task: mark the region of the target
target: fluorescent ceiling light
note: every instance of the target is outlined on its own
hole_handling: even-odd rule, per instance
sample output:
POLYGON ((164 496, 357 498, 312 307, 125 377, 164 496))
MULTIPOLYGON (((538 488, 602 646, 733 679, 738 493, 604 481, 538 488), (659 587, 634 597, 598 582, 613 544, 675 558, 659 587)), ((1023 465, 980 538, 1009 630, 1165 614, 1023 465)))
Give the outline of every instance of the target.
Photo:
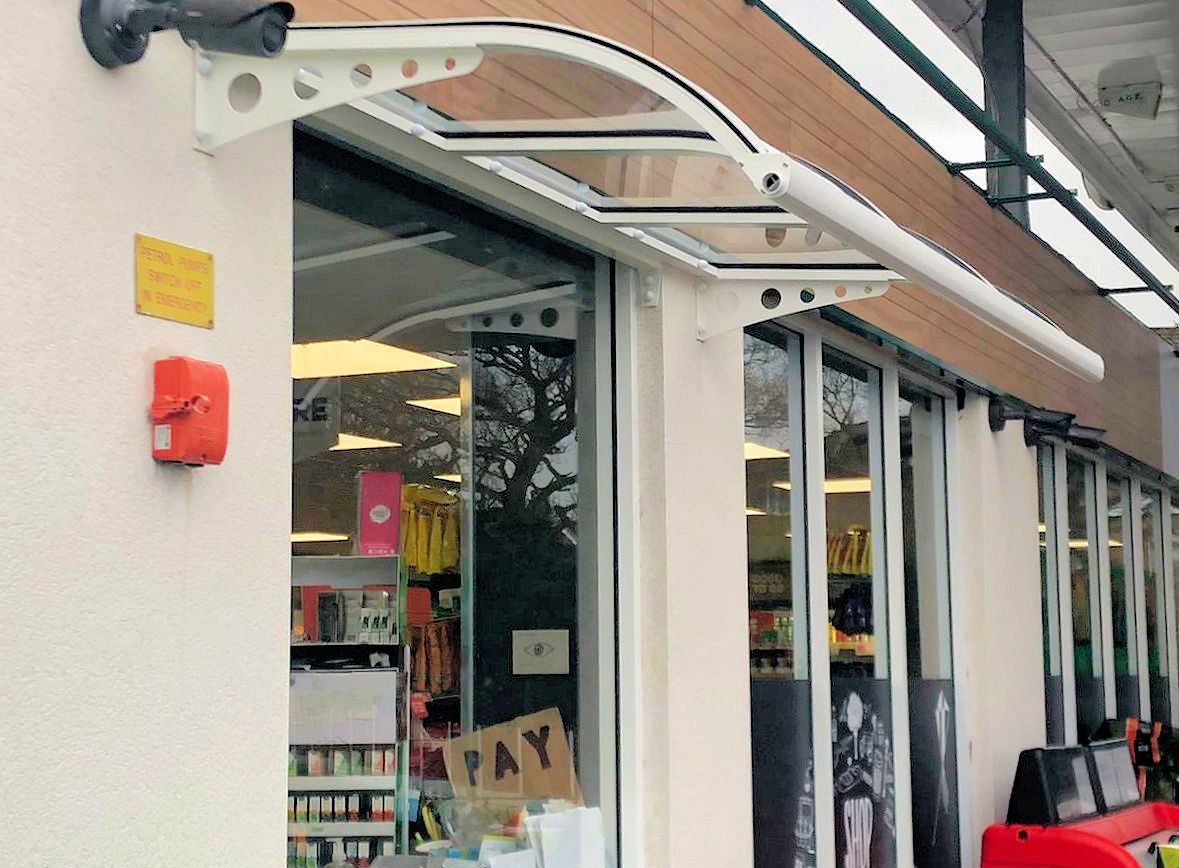
POLYGON ((293 345, 291 353, 292 379, 311 379, 431 370, 455 367, 453 363, 437 359, 427 355, 371 340, 362 339, 313 342, 293 345))
POLYGON ((293 270, 297 273, 383 254, 448 240, 455 238, 452 233, 444 231, 435 231, 404 238, 364 245, 342 251, 295 260, 293 270))
POLYGON ((760 444, 747 441, 744 445, 744 457, 746 461, 764 459, 780 459, 789 457, 789 452, 779 450, 760 444))
POLYGON ((434 476, 434 479, 449 483, 458 484, 462 483, 462 478, 461 474, 455 473, 453 474, 439 474, 434 476))
POLYGON ((337 443, 328 451, 343 451, 365 449, 390 448, 399 447, 400 443, 345 433, 339 433, 337 443))
POLYGON ((293 543, 316 543, 341 542, 349 540, 350 536, 346 534, 312 531, 290 533, 290 541, 293 543))
POLYGON ((406 403, 413 406, 434 411, 456 416, 461 416, 461 399, 457 396, 452 397, 445 397, 425 399, 408 400, 406 403))
POLYGON ((745 509, 745 516, 764 516, 768 514, 765 510, 763 510, 753 507, 747 506, 745 509))
POLYGON ((866 477, 861 478, 850 478, 826 479, 824 483, 825 494, 868 493, 871 489, 871 480, 866 477))
MULTIPOLYGON (((841 479, 827 479, 824 483, 825 494, 864 493, 871 492, 871 482, 869 478, 843 478, 841 479)), ((792 483, 787 481, 772 482, 772 487, 786 491, 792 490, 792 483)))

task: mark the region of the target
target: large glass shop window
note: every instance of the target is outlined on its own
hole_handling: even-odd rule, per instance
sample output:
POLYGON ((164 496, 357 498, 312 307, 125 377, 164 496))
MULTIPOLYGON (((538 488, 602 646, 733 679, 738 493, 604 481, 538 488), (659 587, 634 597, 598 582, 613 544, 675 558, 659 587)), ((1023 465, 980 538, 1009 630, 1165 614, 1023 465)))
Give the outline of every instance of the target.
POLYGON ((893 717, 890 698, 886 561, 885 557, 881 387, 880 371, 832 351, 823 352, 822 391, 824 443, 829 625, 828 630, 831 673, 836 852, 839 865, 851 868, 881 868, 895 864, 896 827, 893 717))
POLYGON ((1065 743, 1064 702, 1064 689, 1061 660, 1062 650, 1058 560, 1061 555, 1058 550, 1056 528, 1056 498, 1054 449, 1050 446, 1039 446, 1037 452, 1042 619, 1043 629, 1043 662, 1045 686, 1046 743, 1058 745, 1065 743))
POLYGON ((959 864, 960 854, 954 675, 951 636, 946 464, 945 411, 943 398, 903 383, 900 387, 900 454, 906 635, 913 805, 913 849, 916 868, 948 868, 959 864))
POLYGON ((1075 673, 1078 740, 1083 743, 1088 741, 1097 731, 1105 719, 1105 708, 1101 648, 1101 618, 1096 509, 1095 466, 1070 454, 1066 462, 1067 489, 1068 556, 1071 585, 1074 668, 1075 673))
POLYGON ((1112 634, 1114 657, 1114 669, 1118 718, 1137 716, 1140 710, 1138 678, 1136 620, 1133 587, 1132 550, 1128 545, 1130 492, 1128 480, 1109 473, 1107 480, 1108 551, 1110 566, 1112 634))
POLYGON ((755 864, 758 868, 803 868, 817 864, 812 747, 810 666, 808 659, 808 593, 805 543, 800 338, 774 326, 752 328, 745 336, 745 458, 747 493, 748 568, 755 864))
MULTIPOLYGON (((593 348, 594 261, 353 154, 300 134, 295 155, 291 656, 288 864, 311 868, 343 859, 360 866, 382 854, 440 852, 471 861, 486 847, 510 849, 528 841, 526 829, 546 814, 612 801, 614 720, 605 704, 615 676, 601 666, 599 630, 613 623, 613 611, 601 611, 597 554, 597 527, 611 505, 597 500, 595 479, 610 468, 594 438, 596 376, 593 348)), ((615 827, 592 812, 582 818, 593 840, 615 827)))
POLYGON ((1163 565, 1163 522, 1160 491, 1143 488, 1142 493, 1142 516, 1143 568, 1150 707, 1152 721, 1170 722, 1169 670, 1167 642, 1165 592, 1163 565))

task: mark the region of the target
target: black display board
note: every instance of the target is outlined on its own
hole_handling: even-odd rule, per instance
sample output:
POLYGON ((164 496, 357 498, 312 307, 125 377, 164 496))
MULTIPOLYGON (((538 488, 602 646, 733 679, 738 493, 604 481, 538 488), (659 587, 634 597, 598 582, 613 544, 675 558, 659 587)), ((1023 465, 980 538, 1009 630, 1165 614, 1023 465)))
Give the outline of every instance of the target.
POLYGON ((751 688, 755 868, 816 868, 814 795, 811 741, 811 682, 787 679, 753 678, 751 688))
POLYGON ((911 769, 913 800, 913 844, 915 865, 919 868, 955 868, 960 865, 960 849, 956 749, 956 726, 953 685, 950 680, 909 679, 909 696, 911 769))
POLYGON ((864 677, 851 677, 835 674, 832 679, 833 722, 832 727, 834 770, 836 865, 840 868, 892 868, 896 865, 895 798, 892 715, 888 681, 864 677))
POLYGON ((1117 704, 1116 715, 1109 715, 1118 718, 1138 717, 1140 709, 1139 684, 1137 675, 1116 675, 1115 680, 1115 687, 1117 704))
POLYGON ((1104 684, 1102 678, 1077 678, 1076 683, 1078 740, 1084 743, 1092 739, 1099 730, 1106 719, 1104 692, 1104 684))

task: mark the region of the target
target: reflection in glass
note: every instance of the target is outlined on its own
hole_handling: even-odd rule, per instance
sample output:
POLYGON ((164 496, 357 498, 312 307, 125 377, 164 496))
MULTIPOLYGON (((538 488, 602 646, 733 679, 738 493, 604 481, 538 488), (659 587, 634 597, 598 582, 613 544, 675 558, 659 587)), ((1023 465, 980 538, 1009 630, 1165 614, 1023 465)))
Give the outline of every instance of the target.
POLYGON ((1069 455, 1066 461, 1068 544, 1072 608, 1074 668, 1075 673, 1078 738, 1084 742, 1094 734, 1105 718, 1100 634, 1102 621, 1101 617, 1097 549, 1095 469, 1093 464, 1069 455))
POLYGON ((1131 576, 1131 551, 1127 544, 1125 512, 1130 501, 1128 480, 1109 474, 1107 478, 1107 511, 1113 632, 1114 668, 1118 718, 1138 716, 1140 707, 1136 645, 1136 618, 1131 576))
POLYGON ((1161 496, 1159 491, 1144 489, 1142 494, 1143 504, 1142 522, 1144 555, 1143 564, 1146 628, 1151 714, 1153 721, 1170 721, 1170 706, 1165 596, 1162 563, 1163 554, 1161 496))
POLYGON ((912 785, 914 858, 917 868, 949 868, 960 863, 955 706, 951 639, 944 399, 903 383, 900 388, 900 467, 912 785))
POLYGON ((1037 449, 1039 504, 1039 525, 1043 534, 1040 547, 1043 637, 1043 658, 1045 681, 1046 736, 1048 744, 1063 744, 1065 739, 1063 682, 1061 664, 1061 629, 1059 595, 1058 549, 1056 527, 1055 467, 1053 447, 1040 445, 1037 449))
POLYGON ((881 388, 879 371, 832 351, 825 351, 822 378, 823 427, 824 431, 828 592, 836 830, 837 864, 859 864, 855 860, 867 854, 869 864, 877 868, 895 865, 895 794, 891 700, 888 673, 887 580, 884 555, 881 388))
POLYGON ((805 559, 802 420, 799 337, 774 326, 752 328, 745 336, 745 447, 748 566, 755 865, 759 868, 815 865, 816 843, 807 616, 808 589, 805 559))

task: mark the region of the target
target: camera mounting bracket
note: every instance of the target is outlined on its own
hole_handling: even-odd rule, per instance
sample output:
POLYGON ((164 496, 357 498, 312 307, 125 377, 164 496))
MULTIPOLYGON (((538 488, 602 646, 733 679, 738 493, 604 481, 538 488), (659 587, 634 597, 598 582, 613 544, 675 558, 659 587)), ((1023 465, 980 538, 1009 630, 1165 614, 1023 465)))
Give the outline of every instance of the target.
POLYGON ((703 342, 714 336, 776 318, 846 302, 879 297, 889 290, 890 281, 864 280, 863 276, 852 273, 831 279, 830 274, 808 281, 806 274, 790 280, 758 280, 754 277, 724 278, 700 282, 698 286, 697 307, 697 338, 703 342))
POLYGON ((367 97, 411 86, 470 75, 482 62, 484 52, 478 47, 381 47, 388 39, 377 28, 359 28, 354 38, 339 44, 339 48, 303 50, 292 44, 275 59, 199 51, 196 61, 196 128, 197 150, 210 154, 219 147, 260 130, 367 97))

